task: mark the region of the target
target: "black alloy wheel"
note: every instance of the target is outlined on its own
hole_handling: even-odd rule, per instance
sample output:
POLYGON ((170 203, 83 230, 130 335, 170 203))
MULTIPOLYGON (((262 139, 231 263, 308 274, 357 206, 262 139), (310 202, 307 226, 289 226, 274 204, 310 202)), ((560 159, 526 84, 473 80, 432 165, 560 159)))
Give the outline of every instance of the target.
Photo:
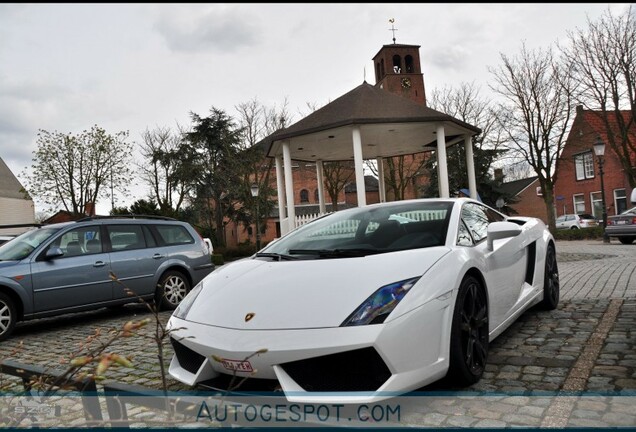
POLYGON ((558 267, 556 256, 555 246, 550 242, 546 255, 544 281, 544 296, 541 306, 547 310, 553 310, 557 308, 560 296, 560 287, 558 267))
POLYGON ((459 291, 454 310, 450 346, 450 363, 447 377, 452 383, 463 387, 477 382, 483 374, 488 357, 489 341, 488 303, 484 287, 477 279, 468 275, 462 282, 459 291))

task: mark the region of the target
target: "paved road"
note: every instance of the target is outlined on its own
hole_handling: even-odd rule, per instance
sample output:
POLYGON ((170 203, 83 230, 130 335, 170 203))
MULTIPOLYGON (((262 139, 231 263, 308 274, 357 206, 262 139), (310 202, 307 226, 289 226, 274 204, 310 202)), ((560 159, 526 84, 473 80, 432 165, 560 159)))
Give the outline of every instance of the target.
MULTIPOLYGON (((457 398, 432 400, 402 419, 403 423, 425 426, 450 426, 495 427, 515 425, 528 426, 636 426, 636 415, 633 401, 583 398, 558 403, 541 397, 525 396, 528 392, 549 391, 623 392, 636 390, 636 245, 604 244, 600 241, 558 241, 557 248, 562 294, 560 307, 554 311, 530 310, 492 343, 487 368, 482 380, 469 389, 495 396, 463 403, 457 398)), ((26 363, 59 368, 87 343, 96 344, 92 336, 98 329, 102 341, 112 329, 120 328, 128 321, 154 317, 139 305, 130 305, 119 310, 103 310, 19 324, 12 338, 0 344, 0 358, 12 358, 26 363)), ((151 324, 138 336, 117 340, 109 350, 118 353, 133 353, 133 367, 112 367, 107 374, 107 380, 136 384, 157 389, 161 387, 157 349, 151 324)), ((0 383, 7 389, 16 389, 17 380, 5 377, 0 383)), ((168 378, 168 387, 172 390, 185 390, 185 386, 168 378)), ((449 390, 443 382, 422 389, 429 391, 449 390)), ((172 352, 168 343, 163 344, 165 365, 169 362, 172 352)), ((166 322, 170 314, 165 311, 158 316, 160 322, 166 322)))

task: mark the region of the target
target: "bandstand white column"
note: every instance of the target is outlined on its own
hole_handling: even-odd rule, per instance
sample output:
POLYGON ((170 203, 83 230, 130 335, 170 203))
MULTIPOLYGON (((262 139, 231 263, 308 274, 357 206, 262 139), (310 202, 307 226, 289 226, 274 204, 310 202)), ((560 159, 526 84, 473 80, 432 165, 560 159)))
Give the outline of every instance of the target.
POLYGON ((360 128, 356 125, 352 130, 354 160, 356 180, 356 184, 358 207, 366 206, 366 194, 364 178, 363 158, 360 128))
POLYGON ((447 165, 446 146, 444 125, 438 125, 436 130, 437 144, 438 173, 438 178, 440 198, 450 198, 449 189, 448 170, 447 165))
POLYGON ((472 142, 472 136, 467 134, 464 137, 465 152, 467 169, 469 190, 470 194, 470 198, 474 199, 478 198, 476 182, 476 178, 474 164, 474 160, 472 142))
POLYGON ((284 141, 282 144, 283 154, 285 184, 287 208, 288 222, 287 233, 295 228, 295 211, 294 190, 293 183, 292 166, 290 150, 290 146, 288 141, 284 141))
POLYGON ((284 187, 283 170, 283 165, 282 156, 278 155, 275 158, 276 175, 277 189, 277 193, 279 212, 279 219, 280 223, 281 235, 283 235, 289 232, 288 227, 288 221, 286 218, 286 203, 284 187))
POLYGON ((386 202, 386 193, 384 173, 383 162, 383 158, 379 156, 376 160, 378 176, 379 196, 380 202, 382 203, 386 202))
POLYGON ((324 178, 323 161, 321 160, 316 161, 317 179, 318 184, 319 206, 319 210, 321 214, 326 213, 326 206, 324 198, 324 178))

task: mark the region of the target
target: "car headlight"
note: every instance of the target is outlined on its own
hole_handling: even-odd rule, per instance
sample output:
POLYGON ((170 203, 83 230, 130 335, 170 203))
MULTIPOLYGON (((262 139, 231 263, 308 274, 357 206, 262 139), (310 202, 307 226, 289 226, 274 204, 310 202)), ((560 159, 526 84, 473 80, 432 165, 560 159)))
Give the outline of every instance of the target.
POLYGON ((376 291, 341 324, 341 326, 354 326, 383 323, 386 318, 394 309, 401 300, 421 277, 416 277, 383 286, 376 291))
POLYGON ((199 294, 202 290, 203 286, 201 282, 195 286, 186 296, 179 304, 172 314, 175 318, 185 319, 191 307, 199 294))

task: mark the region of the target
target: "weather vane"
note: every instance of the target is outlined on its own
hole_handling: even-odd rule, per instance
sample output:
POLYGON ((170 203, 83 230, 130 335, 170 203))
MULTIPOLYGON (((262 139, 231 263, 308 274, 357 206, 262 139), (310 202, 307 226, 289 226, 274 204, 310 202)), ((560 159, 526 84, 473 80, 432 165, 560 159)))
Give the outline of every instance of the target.
POLYGON ((399 29, 394 28, 394 24, 395 20, 396 19, 392 18, 388 20, 390 22, 392 26, 389 30, 390 31, 392 31, 393 36, 393 40, 392 38, 394 44, 396 43, 395 32, 399 29))

